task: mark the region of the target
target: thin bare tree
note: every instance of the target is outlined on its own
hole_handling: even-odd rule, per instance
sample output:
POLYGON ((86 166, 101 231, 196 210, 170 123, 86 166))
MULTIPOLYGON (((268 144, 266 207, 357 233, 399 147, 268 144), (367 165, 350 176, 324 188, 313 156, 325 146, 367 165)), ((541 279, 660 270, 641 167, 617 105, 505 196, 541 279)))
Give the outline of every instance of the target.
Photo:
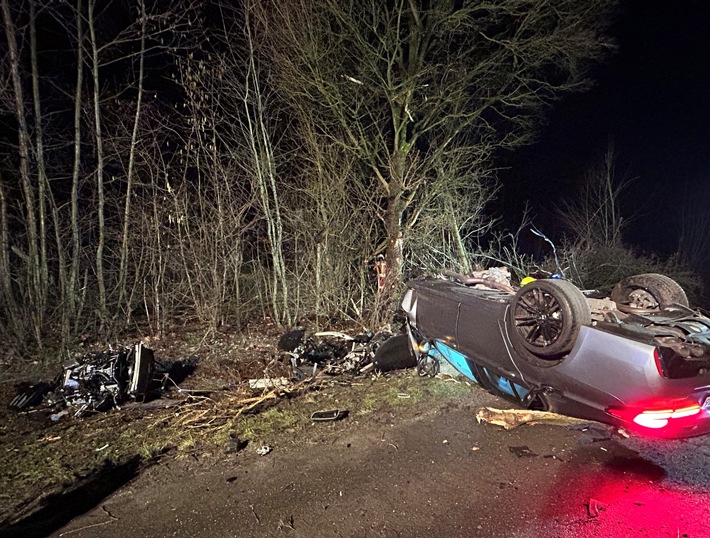
POLYGON ((622 217, 621 204, 621 196, 633 180, 628 174, 617 174, 614 144, 610 142, 605 153, 598 163, 585 172, 576 197, 564 200, 558 211, 563 224, 570 232, 575 241, 598 247, 617 246, 621 244, 623 231, 629 220, 622 217))
POLYGON ((19 165, 19 176, 24 206, 19 210, 23 220, 25 234, 27 241, 26 250, 22 250, 19 244, 8 245, 24 267, 24 274, 20 276, 24 293, 23 301, 28 307, 25 311, 29 314, 32 321, 29 325, 37 345, 42 345, 46 283, 43 257, 42 252, 46 245, 44 237, 40 237, 40 225, 44 229, 43 213, 38 210, 38 203, 44 206, 32 177, 31 150, 31 138, 27 121, 26 94, 22 79, 22 70, 18 44, 22 37, 15 23, 17 15, 12 13, 8 0, 3 0, 0 4, 2 14, 9 59, 9 67, 12 91, 13 112, 17 123, 17 129, 19 165))

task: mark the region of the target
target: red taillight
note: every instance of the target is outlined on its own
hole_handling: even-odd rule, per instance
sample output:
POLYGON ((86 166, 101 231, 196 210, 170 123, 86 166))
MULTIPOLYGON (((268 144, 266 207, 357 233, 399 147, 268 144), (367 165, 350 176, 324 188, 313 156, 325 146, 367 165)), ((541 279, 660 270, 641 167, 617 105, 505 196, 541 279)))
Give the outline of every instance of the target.
POLYGON ((656 429, 663 428, 668 425, 671 420, 690 417, 700 413, 701 408, 698 404, 688 400, 683 400, 675 403, 672 407, 668 406, 664 406, 660 408, 653 406, 633 407, 622 409, 615 409, 611 408, 607 411, 612 415, 634 423, 645 428, 656 429))
POLYGON ((679 409, 649 410, 641 412, 634 417, 633 422, 644 427, 656 429, 665 427, 671 419, 682 418, 692 416, 700 412, 700 406, 696 404, 679 409))

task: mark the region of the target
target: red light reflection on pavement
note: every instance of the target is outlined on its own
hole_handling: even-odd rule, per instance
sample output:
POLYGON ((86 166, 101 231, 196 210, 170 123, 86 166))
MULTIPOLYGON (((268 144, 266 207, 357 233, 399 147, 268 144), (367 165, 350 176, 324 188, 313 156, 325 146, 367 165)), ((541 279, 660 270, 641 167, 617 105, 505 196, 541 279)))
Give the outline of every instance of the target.
POLYGON ((604 462, 564 466, 547 492, 547 499, 538 517, 542 527, 540 536, 567 538, 604 537, 613 538, 642 536, 652 538, 670 537, 675 538, 686 536, 690 538, 710 537, 710 490, 689 486, 675 485, 665 480, 665 473, 662 468, 637 457, 616 457, 604 462))

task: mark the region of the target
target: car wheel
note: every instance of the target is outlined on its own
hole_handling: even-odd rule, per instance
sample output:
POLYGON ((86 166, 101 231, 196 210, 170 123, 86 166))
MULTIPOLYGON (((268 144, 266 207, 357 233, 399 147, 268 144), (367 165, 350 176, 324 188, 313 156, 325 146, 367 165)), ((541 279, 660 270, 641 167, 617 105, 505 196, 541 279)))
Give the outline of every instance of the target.
POLYGON ((408 335, 403 333, 403 335, 393 336, 378 346, 375 352, 373 362, 377 369, 383 372, 398 369, 411 368, 417 366, 417 360, 412 353, 408 335))
POLYGON ((689 303, 686 294, 680 285, 672 279, 662 274, 651 273, 631 276, 618 283, 612 291, 611 298, 622 312, 654 311, 661 310, 675 303, 688 307, 689 303))
POLYGON ((537 280, 522 287, 516 294, 512 301, 508 319, 510 338, 514 348, 522 357, 536 365, 545 367, 557 365, 562 358, 570 352, 574 346, 581 326, 591 324, 591 315, 587 301, 579 289, 570 282, 562 280, 537 280))

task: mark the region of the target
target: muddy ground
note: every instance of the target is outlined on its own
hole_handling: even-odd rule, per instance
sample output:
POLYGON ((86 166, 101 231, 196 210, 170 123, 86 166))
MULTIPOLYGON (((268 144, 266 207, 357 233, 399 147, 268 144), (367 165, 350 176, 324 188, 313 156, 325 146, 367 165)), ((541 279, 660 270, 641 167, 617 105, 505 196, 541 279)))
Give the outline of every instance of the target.
POLYGON ((232 400, 250 396, 243 387, 245 379, 270 373, 274 376, 285 370, 274 345, 279 331, 266 323, 257 330, 243 332, 225 332, 208 337, 198 328, 183 331, 163 340, 145 338, 144 342, 155 350, 157 358, 166 363, 183 359, 198 365, 181 384, 182 389, 205 391, 200 393, 170 391, 147 406, 133 407, 129 405, 120 410, 77 418, 66 416, 55 422, 51 418, 52 411, 21 413, 6 407, 16 393, 16 380, 49 381, 61 371, 60 362, 50 360, 48 365, 27 365, 25 374, 20 370, 4 371, 0 384, 0 482, 0 528, 30 516, 58 496, 64 496, 94 483, 118 480, 127 473, 134 472, 168 454, 182 456, 196 450, 198 445, 211 446, 226 442, 237 429, 237 421, 229 417, 214 417, 232 400), (210 436, 196 419, 201 412, 216 421, 210 436))
MULTIPOLYGON (((541 425, 521 427, 508 431, 474 421, 475 410, 484 405, 508 407, 506 402, 458 380, 421 378, 411 371, 356 379, 337 377, 249 416, 229 417, 229 410, 238 400, 238 378, 232 357, 225 351, 209 355, 190 382, 227 384, 209 398, 166 409, 120 411, 86 419, 49 423, 31 415, 4 417, 0 447, 4 476, 0 496, 4 519, 0 536, 145 537, 161 536, 212 537, 230 536, 359 537, 374 536, 531 537, 710 537, 710 443, 704 438, 663 443, 610 437, 603 430, 541 425), (331 423, 313 423, 310 418, 313 411, 336 408, 350 411, 346 419, 331 423), (273 450, 261 457, 255 450, 266 444, 273 450)), ((275 355, 271 337, 261 335, 248 343, 223 338, 210 349, 237 349, 256 370, 273 364, 275 355)), ((175 357, 191 350, 174 349, 175 357)))

